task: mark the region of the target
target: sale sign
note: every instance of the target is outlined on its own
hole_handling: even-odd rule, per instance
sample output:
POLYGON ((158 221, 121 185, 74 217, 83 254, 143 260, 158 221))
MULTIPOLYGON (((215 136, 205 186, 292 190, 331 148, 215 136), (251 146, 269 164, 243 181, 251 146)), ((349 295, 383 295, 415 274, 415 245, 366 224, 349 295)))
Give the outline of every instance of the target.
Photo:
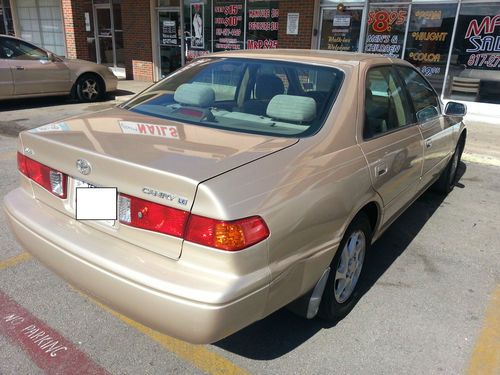
POLYGON ((405 32, 406 24, 408 16, 408 7, 393 7, 391 8, 371 8, 368 14, 368 31, 365 44, 365 52, 370 53, 381 54, 390 57, 396 57, 401 58, 405 32))

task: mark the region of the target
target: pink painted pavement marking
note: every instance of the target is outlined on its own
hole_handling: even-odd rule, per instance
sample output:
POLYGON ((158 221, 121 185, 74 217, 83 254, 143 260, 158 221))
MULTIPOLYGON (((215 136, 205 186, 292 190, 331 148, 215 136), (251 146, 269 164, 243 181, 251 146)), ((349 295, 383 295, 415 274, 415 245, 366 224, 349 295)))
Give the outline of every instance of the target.
POLYGON ((12 343, 23 349, 36 364, 40 368, 48 374, 69 375, 85 374, 86 375, 110 375, 105 369, 95 363, 84 353, 78 349, 68 340, 56 331, 38 319, 7 295, 0 291, 0 333, 10 339, 12 343))

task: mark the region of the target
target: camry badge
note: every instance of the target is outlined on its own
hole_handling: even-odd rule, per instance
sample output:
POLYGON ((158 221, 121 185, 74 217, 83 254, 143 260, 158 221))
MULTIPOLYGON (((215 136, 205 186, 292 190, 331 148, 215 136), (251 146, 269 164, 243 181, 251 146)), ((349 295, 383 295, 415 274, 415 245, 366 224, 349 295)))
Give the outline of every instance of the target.
POLYGON ((91 166, 89 162, 84 159, 78 159, 76 162, 76 166, 78 170, 81 174, 86 175, 90 174, 91 170, 91 166))

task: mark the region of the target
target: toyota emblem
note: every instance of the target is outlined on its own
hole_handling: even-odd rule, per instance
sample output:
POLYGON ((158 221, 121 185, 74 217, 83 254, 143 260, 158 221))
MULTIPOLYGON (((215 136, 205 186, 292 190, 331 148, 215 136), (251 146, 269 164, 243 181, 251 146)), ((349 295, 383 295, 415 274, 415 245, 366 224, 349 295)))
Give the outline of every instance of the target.
POLYGON ((79 159, 76 161, 76 165, 78 170, 81 174, 86 175, 90 174, 91 170, 91 166, 89 162, 84 159, 79 159))

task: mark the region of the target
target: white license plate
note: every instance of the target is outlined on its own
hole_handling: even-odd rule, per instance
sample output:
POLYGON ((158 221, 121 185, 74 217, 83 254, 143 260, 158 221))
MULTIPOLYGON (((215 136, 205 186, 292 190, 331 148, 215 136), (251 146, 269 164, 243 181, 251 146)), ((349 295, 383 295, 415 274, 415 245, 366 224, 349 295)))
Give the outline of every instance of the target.
MULTIPOLYGON (((73 205, 76 211, 76 189, 79 188, 93 188, 97 187, 93 185, 75 178, 73 178, 73 189, 72 193, 73 205)), ((91 221, 96 222, 107 226, 111 226, 111 227, 115 225, 115 220, 93 220, 91 221)))

